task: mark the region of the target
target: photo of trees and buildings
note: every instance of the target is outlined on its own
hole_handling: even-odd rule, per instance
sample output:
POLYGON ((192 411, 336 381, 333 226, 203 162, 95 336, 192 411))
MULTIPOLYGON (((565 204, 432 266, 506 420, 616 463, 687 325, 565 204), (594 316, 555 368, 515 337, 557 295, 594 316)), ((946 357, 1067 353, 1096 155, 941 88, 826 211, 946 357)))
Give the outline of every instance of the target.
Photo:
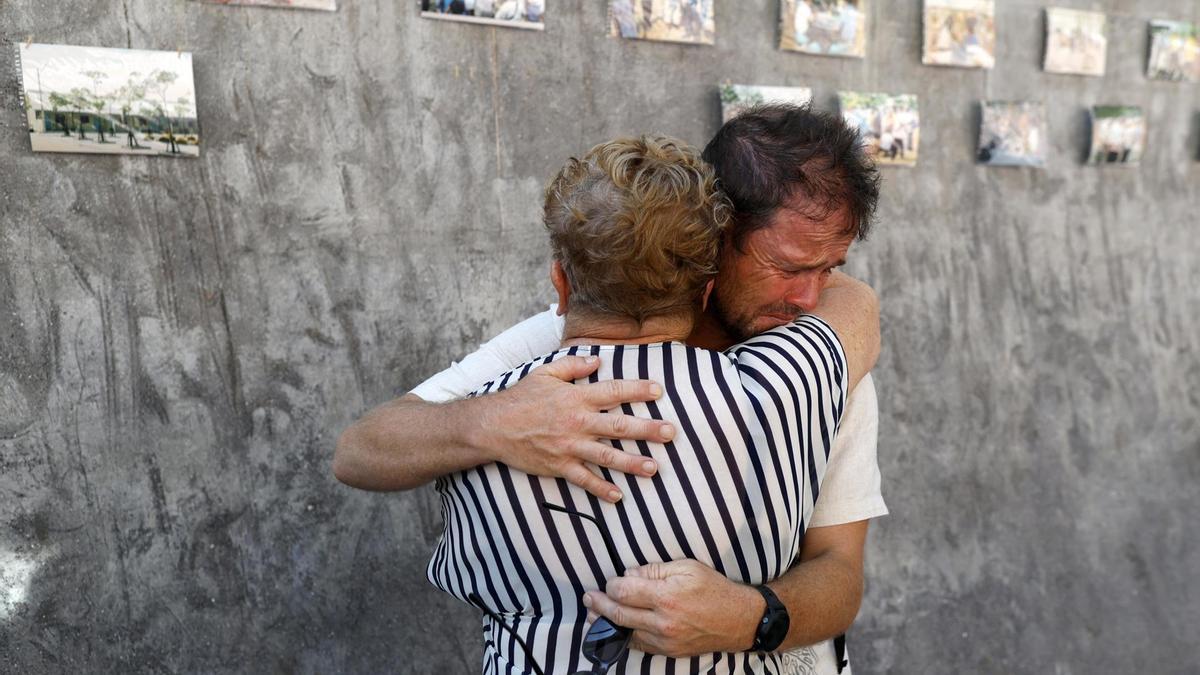
POLYGON ((178 157, 198 157, 201 136, 197 116, 191 54, 186 53, 38 44, 20 45, 23 94, 32 149, 36 152, 152 155, 178 157))

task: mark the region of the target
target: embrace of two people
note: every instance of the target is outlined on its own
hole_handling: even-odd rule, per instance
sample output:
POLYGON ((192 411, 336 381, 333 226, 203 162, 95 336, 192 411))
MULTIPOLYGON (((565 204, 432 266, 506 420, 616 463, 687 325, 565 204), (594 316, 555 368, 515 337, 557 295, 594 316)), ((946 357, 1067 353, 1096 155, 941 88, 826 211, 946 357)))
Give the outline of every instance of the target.
POLYGON ((432 584, 483 611, 484 673, 845 673, 841 636, 856 617, 862 594, 863 555, 869 519, 886 514, 875 455, 878 408, 869 373, 879 353, 879 311, 872 289, 837 271, 854 240, 866 237, 878 199, 879 176, 854 131, 838 117, 797 106, 754 107, 724 125, 701 155, 679 140, 649 136, 605 142, 564 166, 547 186, 543 214, 552 252, 550 276, 559 303, 510 329, 406 395, 371 411, 341 434, 334 461, 335 476, 352 487, 382 491, 405 490, 436 481, 446 524, 427 571, 432 584))

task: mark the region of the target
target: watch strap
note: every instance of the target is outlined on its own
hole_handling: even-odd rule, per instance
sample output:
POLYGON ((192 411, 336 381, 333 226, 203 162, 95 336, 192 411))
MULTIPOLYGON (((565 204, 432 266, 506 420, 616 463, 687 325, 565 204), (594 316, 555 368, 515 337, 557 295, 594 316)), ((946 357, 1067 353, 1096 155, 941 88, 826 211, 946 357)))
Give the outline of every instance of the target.
POLYGON ((779 648, 786 637, 790 626, 790 619, 786 606, 782 603, 771 589, 764 585, 759 585, 752 587, 760 593, 766 602, 766 607, 757 627, 752 651, 771 652, 779 648))

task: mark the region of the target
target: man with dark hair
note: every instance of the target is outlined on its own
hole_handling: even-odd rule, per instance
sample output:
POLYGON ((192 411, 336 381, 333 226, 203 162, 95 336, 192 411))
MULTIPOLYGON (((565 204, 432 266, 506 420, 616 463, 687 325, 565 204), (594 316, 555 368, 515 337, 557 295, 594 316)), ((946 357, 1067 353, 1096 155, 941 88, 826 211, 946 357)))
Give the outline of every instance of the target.
MULTIPOLYGON (((512 328, 403 397, 373 410, 345 431, 339 440, 334 470, 340 481, 367 490, 405 490, 484 463, 499 462, 533 475, 560 477, 611 503, 622 499, 609 471, 652 477, 658 467, 645 456, 620 451, 608 439, 670 442, 677 430, 665 422, 632 417, 625 403, 656 400, 663 393, 658 383, 620 379, 577 386, 571 382, 594 373, 599 363, 582 357, 560 359, 536 369, 514 386, 493 395, 457 400, 500 374, 558 347, 563 325, 553 308, 512 328)), ((836 436, 798 560, 792 569, 768 585, 769 594, 731 581, 692 559, 634 568, 583 599, 590 609, 634 630, 635 647, 672 657, 756 649, 775 651, 815 645, 790 654, 795 672, 841 672, 840 636, 854 620, 861 602, 863 553, 869 519, 886 514, 875 455, 878 407, 869 374, 852 393, 836 436)), ((835 116, 791 106, 769 106, 750 109, 723 126, 704 152, 734 206, 734 223, 723 244, 712 298, 686 343, 715 351, 792 321, 816 306, 819 293, 845 259, 852 241, 867 235, 878 197, 879 178, 853 131, 835 116)))

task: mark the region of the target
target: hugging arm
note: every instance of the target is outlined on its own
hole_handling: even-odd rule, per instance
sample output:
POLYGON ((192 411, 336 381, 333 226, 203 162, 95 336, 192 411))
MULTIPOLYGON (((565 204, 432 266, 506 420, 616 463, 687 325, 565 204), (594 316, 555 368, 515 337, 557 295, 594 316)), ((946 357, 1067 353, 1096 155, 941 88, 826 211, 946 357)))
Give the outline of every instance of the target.
MULTIPOLYGON (((625 576, 609 580, 605 592, 588 592, 583 602, 594 612, 634 629, 634 646, 648 652, 680 657, 715 652, 736 652, 750 649, 766 604, 761 595, 750 586, 731 581, 710 568, 694 560, 680 560, 629 570, 625 576)), ((856 617, 863 593, 863 559, 868 519, 810 528, 806 533, 799 563, 768 585, 789 610, 790 629, 780 648, 784 650, 825 641, 845 632, 856 617)), ((879 313, 876 295, 867 285, 835 272, 822 292, 819 305, 812 313, 823 319, 837 333, 847 360, 846 389, 858 384, 873 366, 879 352, 879 313)), ((876 428, 872 426, 837 435, 834 444, 869 449, 873 457, 876 428)), ((857 405, 877 406, 871 381, 864 382, 870 394, 857 405)))
POLYGON ((615 501, 617 487, 598 477, 587 463, 638 475, 653 474, 643 457, 622 452, 601 439, 614 438, 666 441, 674 431, 668 423, 605 412, 627 402, 654 400, 659 394, 653 382, 626 380, 577 385, 571 383, 594 372, 600 363, 584 357, 565 357, 538 368, 511 388, 494 394, 439 403, 424 400, 419 394, 447 399, 462 397, 496 376, 558 346, 552 315, 542 314, 500 335, 477 352, 407 395, 375 408, 346 429, 338 440, 333 469, 342 483, 365 490, 390 491, 413 489, 439 477, 496 460, 535 475, 560 476, 604 500, 615 501))

